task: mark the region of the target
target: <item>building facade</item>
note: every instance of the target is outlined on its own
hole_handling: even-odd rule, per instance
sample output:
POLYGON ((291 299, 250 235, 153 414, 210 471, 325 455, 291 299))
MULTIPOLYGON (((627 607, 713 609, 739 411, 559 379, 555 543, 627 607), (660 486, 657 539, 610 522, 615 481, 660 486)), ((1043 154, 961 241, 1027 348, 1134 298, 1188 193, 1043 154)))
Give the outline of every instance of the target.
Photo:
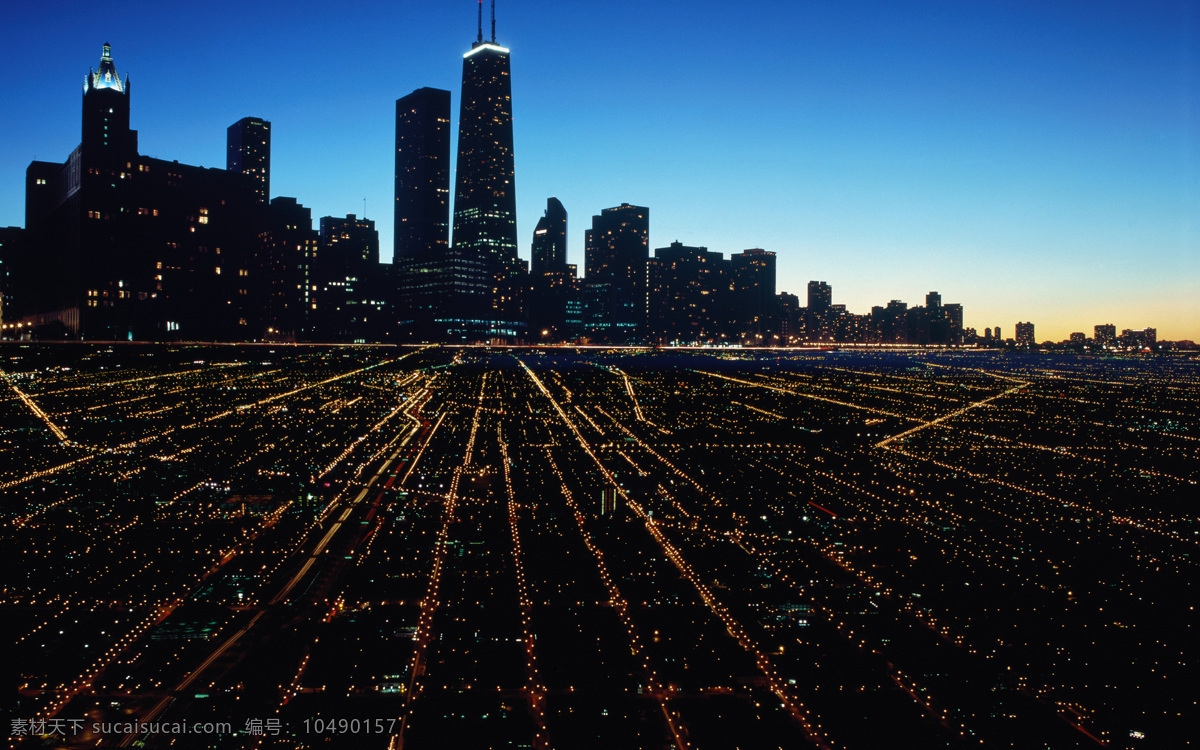
POLYGON ((64 163, 34 161, 26 172, 26 259, 19 284, 28 303, 22 312, 22 322, 42 337, 118 340, 239 339, 246 333, 247 263, 254 246, 257 205, 250 177, 239 173, 197 167, 141 156, 137 151, 137 133, 130 128, 130 84, 118 76, 109 45, 105 43, 99 68, 89 72, 84 85, 81 142, 64 163))
POLYGON ((415 258, 444 253, 449 245, 450 133, 451 95, 449 91, 430 88, 421 88, 396 101, 394 248, 393 263, 402 258, 415 258))
POLYGON ((587 334, 597 340, 612 343, 631 343, 641 340, 645 331, 648 306, 649 208, 624 203, 617 207, 604 209, 592 219, 592 227, 585 231, 585 285, 591 288, 586 292, 585 311, 587 334))
POLYGON ((270 202, 271 142, 271 123, 260 118, 245 117, 227 128, 227 170, 250 176, 253 182, 253 192, 258 201, 263 204, 270 202))
POLYGON ((492 41, 483 41, 481 33, 470 51, 464 55, 460 107, 458 147, 453 219, 453 242, 456 249, 496 262, 511 263, 517 259, 517 238, 511 90, 509 50, 492 41))

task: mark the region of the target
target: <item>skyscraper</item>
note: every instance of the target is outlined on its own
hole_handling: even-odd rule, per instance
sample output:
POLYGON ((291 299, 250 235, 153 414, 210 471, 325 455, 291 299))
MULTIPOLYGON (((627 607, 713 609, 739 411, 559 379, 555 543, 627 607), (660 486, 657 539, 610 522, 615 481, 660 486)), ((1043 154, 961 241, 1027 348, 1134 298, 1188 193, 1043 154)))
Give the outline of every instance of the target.
POLYGON ((547 199, 547 210, 536 226, 532 246, 532 273, 536 276, 567 271, 567 256, 566 252, 567 234, 567 213, 561 202, 555 196, 547 199))
POLYGON ((648 322, 648 336, 653 341, 661 343, 704 343, 722 340, 731 315, 730 302, 730 278, 732 265, 718 252, 712 252, 703 247, 688 247, 677 241, 665 248, 657 248, 649 262, 650 296, 648 322))
POLYGON ((266 203, 270 201, 270 155, 271 143, 270 122, 254 117, 245 117, 227 128, 227 170, 250 175, 254 182, 254 193, 259 202, 266 203))
POLYGON ((732 291, 733 332, 736 338, 746 343, 756 345, 768 345, 773 343, 769 335, 774 327, 772 319, 775 307, 776 267, 775 253, 757 248, 744 251, 730 256, 732 291))
POLYGON ((827 340, 832 337, 831 314, 831 305, 832 295, 831 286, 823 281, 812 280, 808 282, 807 295, 807 307, 805 313, 805 322, 806 336, 810 341, 827 340))
POLYGON ((563 340, 579 333, 568 325, 569 311, 573 305, 577 309, 581 301, 581 285, 576 276, 574 267, 567 264, 567 211, 557 198, 552 197, 547 200, 547 209, 535 228, 532 244, 532 271, 525 289, 527 300, 526 309, 529 319, 530 341, 563 340))
POLYGON ((453 227, 453 242, 456 249, 493 261, 511 262, 517 259, 517 244, 511 91, 509 50, 496 44, 494 12, 492 22, 492 39, 485 42, 482 31, 482 9, 477 39, 470 50, 464 55, 463 66, 453 227))
POLYGON ((393 263, 402 258, 411 258, 445 251, 449 243, 450 125, 451 95, 449 91, 425 87, 396 101, 395 203, 394 244, 393 263))
POLYGON ((1032 347, 1035 343, 1035 330, 1033 322, 1017 322, 1015 328, 1016 345, 1020 347, 1032 347))
POLYGON ((277 197, 271 201, 266 211, 265 228, 259 233, 259 246, 256 250, 249 270, 255 282, 253 299, 257 309, 258 330, 251 332, 256 339, 288 341, 303 340, 310 335, 318 306, 314 273, 320 245, 320 234, 312 228, 311 210, 289 197, 277 197))
POLYGON ((613 343, 624 343, 638 339, 643 331, 647 312, 649 241, 649 208, 624 203, 617 207, 603 209, 599 215, 593 217, 591 229, 585 231, 585 262, 589 333, 613 343))
POLYGON ((111 154, 114 158, 137 153, 137 132, 130 129, 130 86, 128 74, 122 83, 111 54, 111 45, 105 42, 102 49, 102 57, 98 71, 89 69, 84 86, 81 147, 93 161, 102 153, 111 154))
POLYGON ((242 337, 249 332, 245 311, 247 269, 244 262, 254 243, 252 181, 248 176, 223 170, 213 170, 138 155, 136 131, 130 130, 130 85, 118 77, 109 44, 104 44, 99 69, 87 72, 83 94, 81 144, 61 163, 34 161, 26 172, 26 237, 19 288, 23 319, 48 337, 135 340, 242 337))
POLYGON ((311 286, 315 286, 315 298, 310 304, 313 337, 322 341, 356 341, 379 340, 385 335, 384 304, 382 300, 386 293, 379 263, 379 238, 374 221, 351 214, 345 217, 320 217, 320 245, 313 267, 311 286))

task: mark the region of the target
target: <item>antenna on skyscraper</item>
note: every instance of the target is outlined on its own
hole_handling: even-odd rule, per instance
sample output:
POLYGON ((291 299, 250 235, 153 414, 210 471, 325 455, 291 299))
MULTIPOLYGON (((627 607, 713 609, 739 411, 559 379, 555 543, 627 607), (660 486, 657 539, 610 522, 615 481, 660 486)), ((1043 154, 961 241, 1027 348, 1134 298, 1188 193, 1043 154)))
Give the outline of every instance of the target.
POLYGON ((494 43, 496 42, 495 22, 495 0, 491 0, 491 42, 494 43))
POLYGON ((482 0, 478 0, 478 22, 477 43, 482 43, 483 39, 482 32, 482 0))

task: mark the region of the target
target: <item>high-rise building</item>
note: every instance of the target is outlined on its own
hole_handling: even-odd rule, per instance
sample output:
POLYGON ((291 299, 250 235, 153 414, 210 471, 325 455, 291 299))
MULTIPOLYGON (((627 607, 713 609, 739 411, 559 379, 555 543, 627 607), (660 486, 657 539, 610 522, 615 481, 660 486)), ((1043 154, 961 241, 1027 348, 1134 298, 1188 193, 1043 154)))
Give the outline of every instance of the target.
POLYGON ((1096 346, 1108 346, 1116 343, 1116 331, 1115 324, 1101 324, 1094 327, 1094 338, 1096 346))
POLYGON ((789 345, 803 340, 803 316, 798 296, 785 292, 781 292, 777 295, 776 306, 776 317, 781 345, 789 345))
POLYGON ((964 341, 963 316, 963 307, 961 303, 948 303, 942 307, 943 317, 947 324, 948 328, 948 339, 946 343, 957 346, 961 346, 964 341))
POLYGON ((351 214, 345 217, 326 216, 320 219, 320 245, 313 268, 313 279, 315 308, 310 305, 313 337, 321 341, 379 341, 386 335, 384 315, 386 290, 383 284, 379 256, 379 240, 374 221, 351 214))
POLYGON ((484 41, 481 4, 477 39, 464 57, 451 243, 444 248, 442 184, 447 184, 449 93, 424 88, 397 102, 397 204, 394 272, 398 282, 397 327, 400 340, 473 341, 522 338, 527 324, 525 263, 517 257, 516 214, 509 50, 496 44, 494 11, 491 40, 484 41))
POLYGON ((430 253, 444 253, 449 243, 450 135, 451 95, 449 91, 431 88, 421 88, 396 101, 395 210, 393 263, 402 258, 422 257, 430 253))
POLYGON ((517 257, 517 237, 511 91, 509 51, 495 42, 495 22, 493 14, 491 40, 485 42, 482 31, 482 10, 480 24, 476 42, 464 56, 463 65, 453 222, 453 242, 456 249, 502 263, 515 261, 517 257))
POLYGON ((1015 329, 1015 339, 1017 346, 1026 347, 1032 347, 1035 343, 1035 331, 1033 322, 1017 322, 1015 329))
POLYGON ((908 322, 909 310, 906 302, 899 300, 891 300, 883 310, 881 319, 877 323, 881 343, 896 344, 908 344, 908 322))
POLYGON ((107 42, 103 44, 102 57, 98 71, 89 69, 84 86, 81 148, 94 158, 105 152, 117 158, 137 152, 137 132, 130 129, 131 94, 128 74, 122 83, 111 54, 111 47, 107 42))
POLYGON ((773 316, 775 306, 776 268, 775 253, 760 249, 748 249, 730 256, 732 292, 731 301, 733 332, 735 338, 752 345, 771 345, 774 341, 771 336, 774 329, 773 316))
POLYGON ((1142 348, 1153 348, 1157 342, 1157 333, 1155 328, 1147 328, 1143 329, 1123 329, 1121 333, 1120 340, 1124 345, 1142 348))
POLYGON ((585 312, 587 332, 596 338, 614 343, 626 343, 640 339, 643 332, 647 313, 649 242, 649 208, 624 203, 617 207, 603 209, 600 215, 593 216, 592 227, 585 231, 585 283, 589 288, 585 302, 588 308, 585 312))
POLYGON ((698 344, 723 340, 730 317, 730 264, 721 253, 710 251, 703 247, 688 247, 677 241, 666 248, 658 248, 649 263, 650 290, 649 338, 658 343, 698 344))
MULTIPOLYGON (((17 319, 16 314, 19 310, 19 304, 14 306, 14 294, 17 290, 12 283, 14 278, 13 270, 15 266, 19 266, 24 259, 21 247, 25 229, 17 227, 2 227, 0 231, 0 338, 18 338, 17 333, 19 332, 14 323, 13 330, 9 330, 9 323, 17 319)), ((22 277, 19 270, 15 278, 22 277)))
POLYGON ((255 280, 254 299, 257 309, 258 330, 251 332, 255 339, 293 341, 309 339, 319 306, 315 273, 321 236, 312 227, 311 210, 289 197, 277 197, 270 202, 250 272, 255 280))
POLYGON ((105 44, 99 70, 90 71, 84 84, 81 143, 63 163, 34 161, 26 171, 26 239, 19 283, 22 301, 21 322, 41 337, 135 340, 242 338, 248 334, 246 315, 248 292, 246 259, 255 242, 253 216, 256 206, 249 177, 224 170, 202 168, 138 155, 136 133, 130 129, 129 79, 119 79, 109 45, 105 44))
POLYGON ((260 118, 245 117, 227 128, 227 170, 249 175, 254 182, 254 194, 260 203, 270 202, 270 173, 271 123, 260 118))
POLYGON ((805 322, 806 338, 811 341, 827 341, 832 339, 833 333, 831 308, 832 293, 831 286, 823 281, 809 280, 807 291, 807 307, 805 311, 805 322))
POLYGON ((532 262, 531 271, 535 276, 565 272, 567 265, 567 213, 561 202, 555 196, 547 199, 547 207, 545 213, 536 226, 533 239, 531 257, 532 262))
POLYGON ((571 306, 578 308, 581 301, 581 285, 575 274, 574 267, 567 264, 567 213, 559 199, 552 197, 547 200, 547 210, 535 228, 532 244, 532 268, 527 291, 530 339, 534 341, 552 341, 572 338, 580 332, 569 323, 571 306))
POLYGON ((808 283, 807 306, 810 312, 822 312, 831 306, 832 293, 830 285, 823 281, 811 281, 808 283))

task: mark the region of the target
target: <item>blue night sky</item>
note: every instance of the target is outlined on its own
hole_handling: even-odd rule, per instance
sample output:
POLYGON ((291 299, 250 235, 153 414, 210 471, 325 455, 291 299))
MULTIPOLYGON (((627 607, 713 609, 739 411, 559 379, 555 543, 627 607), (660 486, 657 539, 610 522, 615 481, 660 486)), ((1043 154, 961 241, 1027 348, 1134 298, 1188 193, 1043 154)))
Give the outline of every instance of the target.
MULTIPOLYGON (((621 0, 591 4, 499 0, 497 41, 512 50, 519 239, 524 258, 547 196, 558 196, 570 214, 569 261, 583 264, 583 232, 599 209, 627 202, 650 207, 651 248, 679 241, 728 253, 756 246, 777 252, 780 289, 804 296, 808 279, 828 281, 836 302, 857 313, 894 298, 920 305, 929 289, 964 305, 967 327, 999 326, 1010 337, 1018 320, 1033 320, 1040 341, 1110 322, 1120 328, 1158 327, 1160 339, 1200 338, 1200 4, 1196 0, 1048 2, 667 2, 621 0)), ((132 76, 132 122, 145 155, 223 168, 226 127, 245 115, 273 122, 272 195, 295 196, 318 216, 354 213, 376 219, 386 260, 392 252, 394 100, 424 85, 452 90, 455 130, 462 55, 476 36, 473 0, 315 3, 16 2, 0 8, 10 74, 0 109, 0 225, 24 225, 24 170, 32 159, 63 161, 78 142, 83 77, 110 41, 118 70, 132 76)))

